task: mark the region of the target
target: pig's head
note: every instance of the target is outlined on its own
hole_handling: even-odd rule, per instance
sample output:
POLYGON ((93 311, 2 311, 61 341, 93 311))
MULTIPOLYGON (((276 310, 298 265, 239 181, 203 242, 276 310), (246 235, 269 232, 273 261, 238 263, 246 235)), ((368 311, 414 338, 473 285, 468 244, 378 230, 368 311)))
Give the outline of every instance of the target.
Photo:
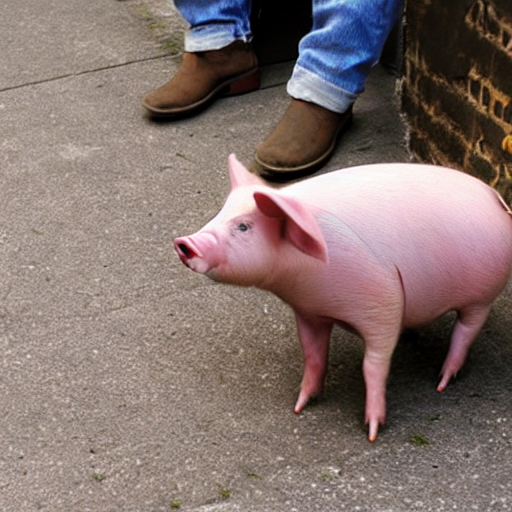
POLYGON ((266 288, 265 284, 284 268, 288 268, 305 255, 327 263, 327 248, 322 234, 315 218, 309 207, 282 191, 274 190, 258 177, 250 173, 233 155, 229 156, 229 164, 231 191, 224 205, 217 215, 198 232, 190 236, 176 238, 174 242, 175 249, 183 263, 196 272, 203 273, 216 281, 249 286, 253 285, 266 288))

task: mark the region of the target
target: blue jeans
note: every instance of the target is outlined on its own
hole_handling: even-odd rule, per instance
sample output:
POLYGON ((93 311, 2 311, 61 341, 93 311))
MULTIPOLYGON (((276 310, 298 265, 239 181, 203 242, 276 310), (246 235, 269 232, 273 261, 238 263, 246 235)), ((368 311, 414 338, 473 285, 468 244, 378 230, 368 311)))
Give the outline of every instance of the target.
MULTIPOLYGON (((313 24, 311 31, 302 38, 299 44, 299 55, 287 87, 288 94, 294 98, 312 102, 335 112, 345 112, 363 91, 366 78, 371 68, 378 60, 388 34, 401 13, 403 0, 312 0, 313 24)), ((252 37, 249 19, 252 0, 174 0, 177 8, 191 27, 185 37, 185 50, 189 52, 205 51, 219 49, 237 40, 250 41, 252 37)))

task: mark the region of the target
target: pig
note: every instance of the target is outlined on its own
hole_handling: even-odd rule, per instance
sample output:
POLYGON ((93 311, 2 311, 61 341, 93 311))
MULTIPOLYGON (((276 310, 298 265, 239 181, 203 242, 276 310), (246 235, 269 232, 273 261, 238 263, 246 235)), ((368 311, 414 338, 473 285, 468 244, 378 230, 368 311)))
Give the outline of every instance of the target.
POLYGON ((403 329, 424 326, 451 310, 457 312, 448 352, 441 370, 437 390, 442 391, 463 365, 470 347, 488 318, 493 302, 507 284, 512 266, 512 212, 496 191, 478 179, 459 171, 432 165, 402 163, 366 165, 338 170, 276 189, 245 169, 234 155, 229 155, 231 190, 220 212, 197 233, 174 239, 174 247, 182 262, 191 269, 219 282, 260 288, 272 292, 293 308, 304 359, 303 377, 294 411, 298 414, 310 399, 322 393, 327 369, 330 334, 335 323, 360 335, 364 343, 363 372, 366 392, 365 417, 369 440, 374 441, 386 417, 386 384, 393 352, 403 329))

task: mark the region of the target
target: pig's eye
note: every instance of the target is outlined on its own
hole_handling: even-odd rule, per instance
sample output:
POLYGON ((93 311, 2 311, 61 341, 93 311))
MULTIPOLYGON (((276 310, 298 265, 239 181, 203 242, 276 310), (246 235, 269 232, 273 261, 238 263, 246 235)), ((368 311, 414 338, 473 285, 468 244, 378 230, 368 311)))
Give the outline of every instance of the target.
POLYGON ((239 225, 238 223, 237 229, 243 232, 245 232, 249 230, 249 225, 245 223, 240 223, 239 225))

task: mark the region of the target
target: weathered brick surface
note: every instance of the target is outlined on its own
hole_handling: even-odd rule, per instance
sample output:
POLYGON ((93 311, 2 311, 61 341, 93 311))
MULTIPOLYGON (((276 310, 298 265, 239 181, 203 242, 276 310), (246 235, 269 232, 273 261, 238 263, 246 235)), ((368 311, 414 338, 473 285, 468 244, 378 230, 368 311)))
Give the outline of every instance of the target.
POLYGON ((418 160, 456 167, 476 175, 495 186, 512 201, 512 155, 502 149, 501 143, 505 136, 512 133, 512 0, 414 0, 407 4, 407 29, 405 62, 406 74, 402 102, 410 127, 409 145, 418 160))

